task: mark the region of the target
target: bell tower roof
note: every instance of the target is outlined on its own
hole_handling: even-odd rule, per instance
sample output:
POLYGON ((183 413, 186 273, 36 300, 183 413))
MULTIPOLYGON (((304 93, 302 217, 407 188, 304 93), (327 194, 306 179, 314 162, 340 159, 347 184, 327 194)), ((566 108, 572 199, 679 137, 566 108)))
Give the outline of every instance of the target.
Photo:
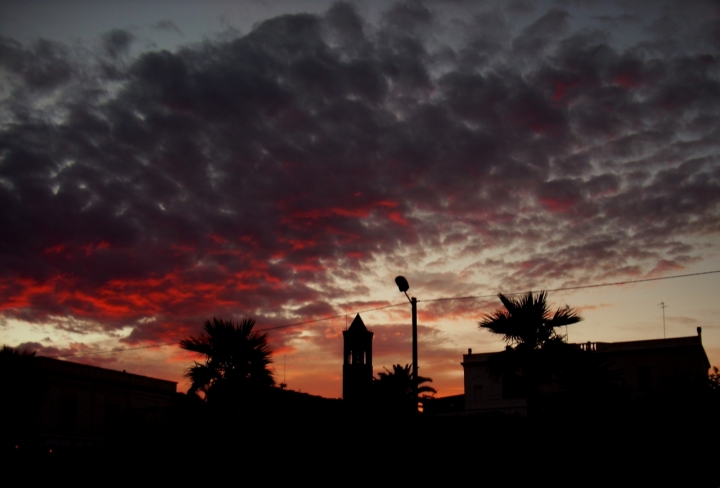
POLYGON ((352 334, 365 333, 369 333, 369 332, 359 314, 357 314, 350 326, 347 332, 352 334))

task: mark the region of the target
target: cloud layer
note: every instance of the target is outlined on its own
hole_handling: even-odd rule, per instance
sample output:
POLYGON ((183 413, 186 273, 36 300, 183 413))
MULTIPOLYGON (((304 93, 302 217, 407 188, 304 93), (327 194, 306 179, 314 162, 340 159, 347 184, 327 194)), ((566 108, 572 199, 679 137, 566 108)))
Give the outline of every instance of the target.
MULTIPOLYGON (((661 274, 705 258, 720 232, 720 14, 716 2, 696 2, 691 9, 666 1, 653 17, 640 16, 642 1, 583 21, 572 5, 544 10, 475 7, 472 15, 452 19, 442 2, 396 4, 372 24, 347 3, 337 3, 322 15, 286 15, 267 20, 244 36, 131 56, 134 35, 121 29, 106 33, 95 46, 71 47, 43 39, 28 47, 6 38, 0 41, 2 84, 0 111, 0 307, 3 317, 49 324, 63 317, 92 322, 108 333, 130 326, 129 345, 172 341, 194 332, 210 316, 254 317, 267 326, 343 313, 351 302, 356 309, 387 304, 373 295, 375 280, 417 268, 417 281, 437 296, 661 274)), ((468 304, 434 306, 430 321, 467 312, 468 304)), ((302 328, 277 331, 277 347, 291 344, 302 328)), ((312 339, 331 355, 341 352, 325 339, 312 339)))

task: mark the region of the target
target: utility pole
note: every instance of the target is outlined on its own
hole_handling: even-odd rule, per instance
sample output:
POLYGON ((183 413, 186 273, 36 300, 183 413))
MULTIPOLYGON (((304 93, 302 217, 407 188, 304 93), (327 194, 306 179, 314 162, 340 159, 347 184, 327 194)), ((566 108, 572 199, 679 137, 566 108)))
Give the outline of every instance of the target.
POLYGON ((409 285, 406 279, 402 276, 397 276, 395 281, 400 291, 404 293, 411 305, 412 319, 412 391, 415 402, 415 407, 417 410, 418 396, 418 361, 417 326, 417 297, 410 297, 407 293, 409 285))
POLYGON ((286 355, 284 355, 283 360, 284 365, 283 366, 283 382, 279 385, 281 390, 282 388, 283 390, 287 388, 286 377, 286 355))
POLYGON ((418 352, 417 329, 417 301, 416 297, 411 297, 412 319, 412 350, 413 372, 412 370, 413 378, 413 394, 415 398, 416 409, 417 409, 418 395, 418 352))
POLYGON ((666 306, 664 302, 662 302, 658 305, 662 308, 663 318, 663 337, 665 340, 666 336, 666 332, 665 315, 665 310, 666 306))

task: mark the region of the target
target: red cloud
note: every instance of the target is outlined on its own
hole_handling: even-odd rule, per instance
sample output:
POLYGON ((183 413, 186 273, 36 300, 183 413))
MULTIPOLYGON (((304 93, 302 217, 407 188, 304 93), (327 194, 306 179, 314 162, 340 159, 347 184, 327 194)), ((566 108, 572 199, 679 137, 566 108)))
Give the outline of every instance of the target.
MULTIPOLYGON (((292 211, 286 216, 281 218, 281 222, 287 224, 293 224, 295 220, 306 221, 317 221, 333 217, 341 217, 358 218, 362 219, 370 217, 379 208, 391 209, 399 207, 398 202, 390 200, 382 200, 380 201, 349 208, 343 207, 333 207, 325 209, 297 210, 292 211)), ((389 219, 404 225, 408 224, 399 212, 390 212, 387 214, 389 219)), ((284 201, 280 204, 281 208, 286 207, 288 202, 284 201)))
POLYGON ((65 246, 63 244, 59 244, 54 246, 46 248, 44 251, 45 254, 59 254, 61 253, 65 250, 65 246))
POLYGON ((101 249, 106 249, 110 247, 109 243, 105 241, 103 241, 97 244, 93 243, 91 243, 82 247, 85 251, 85 255, 88 256, 92 255, 94 251, 101 249))
POLYGON ((317 241, 313 239, 301 240, 303 239, 288 239, 280 238, 279 242, 290 244, 292 247, 292 251, 294 251, 316 246, 317 245, 317 241))
POLYGON ((404 226, 410 225, 409 224, 409 222, 404 218, 400 212, 390 212, 388 215, 389 219, 404 226))
POLYGON ((638 87, 642 84, 634 73, 624 73, 616 75, 613 79, 613 82, 618 85, 622 86, 629 89, 638 87))
POLYGON ((19 278, 15 280, 3 280, 0 284, 0 290, 4 297, 0 306, 0 310, 7 309, 21 308, 30 306, 34 297, 36 297, 53 293, 55 286, 54 280, 49 280, 44 283, 38 283, 36 280, 19 278))
POLYGON ((665 259, 660 259, 657 263, 654 269, 647 273, 647 276, 651 277, 656 276, 660 276, 666 272, 671 271, 680 271, 685 269, 684 266, 674 261, 665 259))
MULTIPOLYGON (((582 81, 568 81, 556 80, 554 83, 554 92, 552 98, 553 101, 558 102, 568 97, 568 90, 574 89, 582 86, 582 81)), ((563 102, 565 104, 572 100, 572 96, 570 99, 563 102)))
POLYGON ((564 213, 568 211, 576 204, 577 200, 574 198, 558 199, 560 198, 543 198, 538 201, 549 210, 554 213, 564 213))
POLYGON ((323 271, 327 268, 322 265, 315 259, 313 260, 308 260, 307 262, 297 264, 291 263, 286 266, 297 272, 301 272, 306 271, 314 272, 323 271))
POLYGON ((210 234, 208 237, 214 242, 219 245, 224 244, 228 242, 225 238, 217 234, 210 234))
POLYGON ((561 99, 565 96, 566 85, 567 86, 564 82, 558 81, 555 84, 555 91, 553 97, 553 101, 557 101, 561 99))
POLYGON ((349 217, 366 218, 370 213, 370 209, 366 208, 354 209, 345 209, 335 207, 337 208, 323 209, 317 209, 306 211, 296 211, 290 214, 290 217, 296 219, 308 219, 317 220, 335 215, 349 217))

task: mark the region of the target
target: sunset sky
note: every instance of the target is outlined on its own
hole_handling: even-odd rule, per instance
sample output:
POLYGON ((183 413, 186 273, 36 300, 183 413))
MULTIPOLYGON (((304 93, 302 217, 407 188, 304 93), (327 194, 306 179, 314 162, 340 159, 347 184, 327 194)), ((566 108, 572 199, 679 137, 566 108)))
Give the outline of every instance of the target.
MULTIPOLYGON (((359 311, 400 304, 361 315, 374 337, 374 372, 410 361, 410 306, 393 281, 404 274, 419 302, 419 373, 432 378, 440 396, 462 393, 462 353, 498 351, 504 342, 477 327, 478 320, 501 304, 493 295, 720 271, 720 4, 716 1, 432 1, 408 3, 304 1, 3 1, 0 5, 0 334, 5 345, 29 347, 45 355, 177 381, 182 392, 189 386, 182 375, 196 357, 171 344, 199 332, 205 319, 253 317, 261 330, 336 316, 342 317, 269 330, 276 380, 296 390, 337 398, 341 395, 342 331, 359 311), (442 297, 485 297, 431 302, 442 297)), ((695 276, 549 293, 551 305, 578 307, 585 320, 567 330, 570 342, 662 339, 664 302, 667 337, 691 336, 700 326, 710 363, 720 366, 720 272, 695 276)))

